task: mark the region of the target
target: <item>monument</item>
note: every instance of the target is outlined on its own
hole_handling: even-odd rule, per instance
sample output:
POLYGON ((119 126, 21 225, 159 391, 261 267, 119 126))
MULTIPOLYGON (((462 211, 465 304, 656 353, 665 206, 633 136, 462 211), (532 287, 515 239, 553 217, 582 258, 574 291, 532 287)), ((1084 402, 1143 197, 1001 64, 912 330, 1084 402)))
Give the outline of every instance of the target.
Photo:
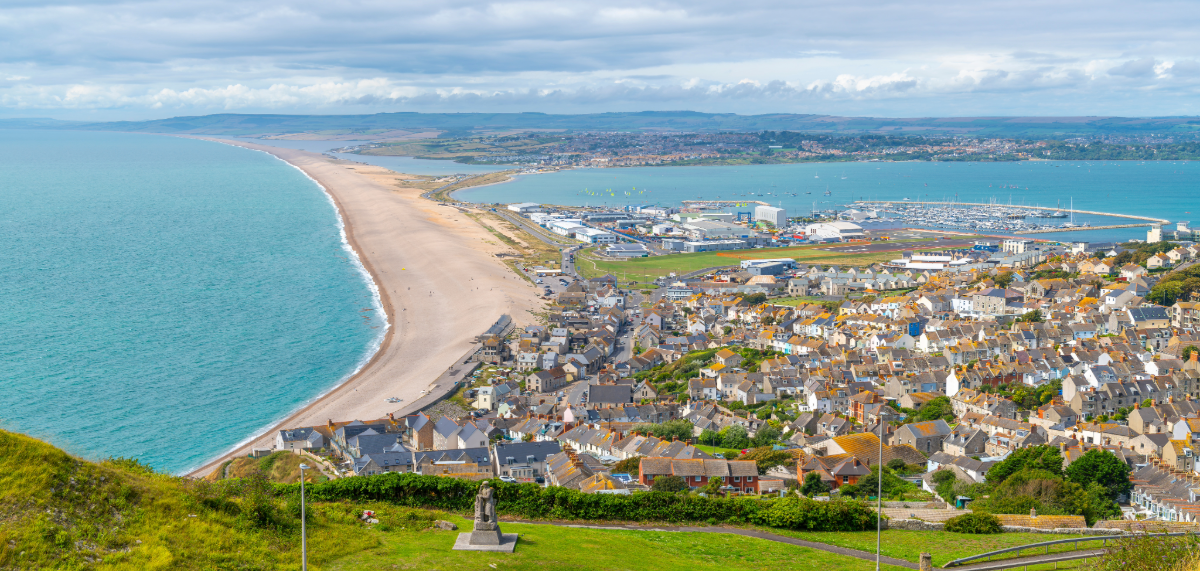
POLYGON ((518 534, 505 534, 501 532, 496 518, 495 505, 496 501, 494 491, 486 480, 481 486, 475 500, 474 529, 471 533, 460 533, 453 548, 455 550, 494 551, 513 553, 518 538, 518 534))

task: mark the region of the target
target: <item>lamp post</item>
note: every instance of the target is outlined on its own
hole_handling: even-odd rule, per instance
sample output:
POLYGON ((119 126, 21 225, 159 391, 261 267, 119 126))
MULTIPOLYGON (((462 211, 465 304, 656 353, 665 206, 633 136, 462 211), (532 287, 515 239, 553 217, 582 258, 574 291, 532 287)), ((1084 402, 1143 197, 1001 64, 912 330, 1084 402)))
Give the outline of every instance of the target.
POLYGON ((307 571, 306 543, 306 525, 305 502, 304 471, 311 468, 302 462, 299 466, 300 471, 301 499, 302 549, 302 571, 307 571))
POLYGON ((876 571, 880 571, 881 535, 881 525, 882 513, 881 509, 882 483, 883 475, 882 471, 883 467, 883 419, 882 404, 878 418, 879 428, 879 458, 877 476, 878 489, 877 490, 877 542, 876 571))

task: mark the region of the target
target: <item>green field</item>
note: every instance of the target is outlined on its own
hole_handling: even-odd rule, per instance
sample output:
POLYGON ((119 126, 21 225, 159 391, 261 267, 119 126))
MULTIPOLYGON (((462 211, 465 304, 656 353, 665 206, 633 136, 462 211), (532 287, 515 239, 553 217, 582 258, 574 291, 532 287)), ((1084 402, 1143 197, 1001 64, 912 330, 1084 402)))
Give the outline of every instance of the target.
MULTIPOLYGON (((744 259, 760 259, 791 258, 808 265, 865 266, 894 259, 902 256, 900 251, 874 253, 853 253, 831 252, 826 249, 832 245, 810 245, 791 248, 773 248, 656 256, 619 261, 596 260, 588 255, 595 249, 586 249, 577 256, 577 270, 586 278, 612 274, 623 280, 648 281, 673 273, 680 275, 711 267, 736 266, 744 259)), ((913 241, 895 241, 896 248, 901 248, 908 244, 918 244, 932 242, 928 240, 913 241)), ((916 251, 937 250, 942 248, 924 248, 916 251)))
MULTIPOLYGON (((1029 544, 1084 536, 1028 533, 1007 533, 991 535, 974 535, 937 531, 886 530, 881 535, 881 553, 885 556, 916 562, 921 552, 932 553, 934 566, 942 566, 952 560, 997 550, 1029 544)), ((873 553, 876 546, 876 534, 872 532, 807 532, 771 529, 770 533, 873 553)), ((1051 548, 1051 553, 1076 550, 1073 544, 1065 544, 1051 548)), ((1100 547, 1099 540, 1078 545, 1080 549, 1100 547)), ((1038 552, 1022 552, 1021 557, 1045 553, 1044 548, 1038 552)), ((1015 554, 995 558, 997 559, 1012 558, 1015 554)))

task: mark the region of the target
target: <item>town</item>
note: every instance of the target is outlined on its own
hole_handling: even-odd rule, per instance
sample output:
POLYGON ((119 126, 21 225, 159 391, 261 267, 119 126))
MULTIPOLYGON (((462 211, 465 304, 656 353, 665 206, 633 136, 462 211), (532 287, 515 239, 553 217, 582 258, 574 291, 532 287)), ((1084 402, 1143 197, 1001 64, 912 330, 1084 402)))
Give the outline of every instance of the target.
MULTIPOLYGON (((480 480, 494 478, 608 494, 677 489, 724 495, 874 496, 879 486, 891 527, 947 521, 977 506, 997 515, 1007 526, 1126 529, 1136 521, 1195 522, 1200 509, 1192 491, 1200 482, 1200 332, 1199 244, 1164 241, 1154 228, 1144 243, 1104 244, 961 240, 938 254, 900 253, 898 259, 859 265, 804 264, 783 247, 730 265, 638 284, 610 274, 585 277, 574 263, 582 248, 608 248, 612 257, 647 245, 527 202, 500 209, 540 240, 564 240, 563 263, 517 269, 546 289, 548 311, 541 325, 485 332, 467 363, 471 372, 432 404, 379 419, 331 419, 325 425, 288 428, 277 433, 274 449, 304 454, 330 479, 401 472, 480 480), (987 487, 991 468, 1049 452, 1061 456, 1066 475, 1075 463, 1109 462, 1128 475, 1087 492, 1101 498, 1094 508, 1078 509, 1062 498, 987 487)), ((734 224, 686 220, 681 248, 665 238, 648 247, 665 257, 670 250, 705 251, 707 244, 735 241, 742 250, 754 243, 721 232, 734 224)), ((829 247, 854 242, 905 248, 905 242, 880 242, 852 223, 824 221, 804 229, 829 247)), ((785 214, 767 206, 755 214, 789 225, 785 214)))
POLYGON ((666 165, 759 164, 872 160, 1011 161, 1042 159, 1200 159, 1200 152, 1194 142, 1176 137, 1111 137, 1035 140, 967 135, 934 135, 912 136, 889 134, 846 135, 817 132, 765 131, 760 132, 554 131, 537 130, 532 132, 512 131, 456 137, 396 142, 381 141, 343 147, 332 152, 372 155, 399 155, 433 159, 452 159, 462 163, 556 167, 613 167, 666 165))

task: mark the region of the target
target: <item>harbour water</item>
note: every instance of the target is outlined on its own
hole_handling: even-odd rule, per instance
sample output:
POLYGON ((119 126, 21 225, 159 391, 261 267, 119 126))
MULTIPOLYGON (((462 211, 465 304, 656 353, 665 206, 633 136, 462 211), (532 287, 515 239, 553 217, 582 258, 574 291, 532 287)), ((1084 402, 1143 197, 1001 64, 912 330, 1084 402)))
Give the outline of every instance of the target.
POLYGON ((0 311, 0 427, 45 439, 83 457, 135 456, 159 469, 180 473, 224 451, 336 385, 369 359, 384 333, 383 317, 365 272, 344 243, 335 209, 316 183, 296 169, 264 153, 209 142, 161 136, 112 133, 0 130, 0 311))
MULTIPOLYGON (((1200 164, 1192 162, 1027 161, 986 163, 931 162, 869 162, 736 166, 581 169, 546 174, 524 175, 509 183, 459 191, 455 197, 474 202, 533 202, 568 205, 621 206, 632 204, 679 205, 681 200, 758 200, 785 207, 790 216, 806 215, 814 210, 840 209, 857 200, 957 201, 1068 207, 1072 200, 1076 209, 1146 216, 1177 221, 1200 220, 1200 164)), ((1121 240, 1145 237, 1145 227, 1033 235, 1058 240, 1121 240)), ((1075 215, 1075 224, 1089 223, 1094 226, 1135 222, 1117 218, 1075 215)))

